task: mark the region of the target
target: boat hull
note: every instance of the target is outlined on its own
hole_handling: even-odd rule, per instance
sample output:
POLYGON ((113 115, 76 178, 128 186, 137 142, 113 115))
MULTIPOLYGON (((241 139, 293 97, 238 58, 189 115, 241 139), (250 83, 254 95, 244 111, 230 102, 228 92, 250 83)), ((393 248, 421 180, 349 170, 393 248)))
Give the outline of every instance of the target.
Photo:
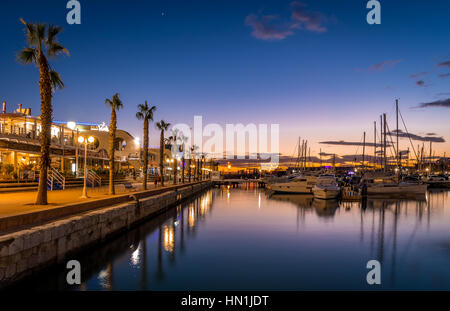
POLYGON ((331 199, 335 199, 339 196, 340 192, 340 190, 333 189, 329 189, 323 188, 325 189, 319 188, 314 188, 313 192, 314 194, 314 198, 321 199, 326 199, 324 200, 331 199))
POLYGON ((412 185, 404 186, 400 185, 390 186, 376 186, 368 187, 367 190, 367 194, 369 195, 390 194, 397 194, 401 195, 408 194, 425 194, 427 189, 427 185, 426 184, 423 184, 419 185, 412 185))
POLYGON ((288 194, 286 193, 303 194, 311 194, 312 192, 312 187, 308 186, 309 185, 290 183, 282 183, 280 184, 273 184, 269 186, 269 189, 276 193, 283 193, 288 194))
POLYGON ((450 181, 434 181, 430 182, 425 182, 427 183, 429 188, 450 188, 450 181))

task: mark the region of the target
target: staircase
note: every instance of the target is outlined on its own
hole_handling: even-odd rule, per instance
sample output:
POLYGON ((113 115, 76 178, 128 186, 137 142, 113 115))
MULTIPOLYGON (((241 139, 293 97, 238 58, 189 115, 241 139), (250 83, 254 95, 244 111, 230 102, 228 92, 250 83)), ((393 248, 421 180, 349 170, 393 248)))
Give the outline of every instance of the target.
POLYGON ((51 191, 56 190, 61 190, 65 189, 65 177, 58 171, 54 168, 50 168, 48 172, 47 183, 47 189, 51 191))
POLYGON ((102 179, 101 178, 98 174, 91 170, 88 170, 87 173, 87 179, 86 181, 88 186, 94 187, 96 186, 101 187, 102 182, 101 184, 102 179))

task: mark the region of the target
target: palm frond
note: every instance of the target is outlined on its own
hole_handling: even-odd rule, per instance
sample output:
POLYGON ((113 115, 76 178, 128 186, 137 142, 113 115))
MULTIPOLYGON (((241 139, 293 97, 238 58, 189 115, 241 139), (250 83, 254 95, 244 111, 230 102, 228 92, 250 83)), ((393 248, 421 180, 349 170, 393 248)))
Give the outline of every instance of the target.
POLYGON ((142 112, 144 114, 147 112, 148 108, 149 107, 144 104, 138 104, 138 111, 142 112))
POLYGON ((113 103, 110 99, 106 98, 108 99, 105 99, 105 105, 109 107, 113 107, 113 103))
POLYGON ((36 46, 38 42, 37 41, 37 33, 35 25, 31 23, 27 23, 23 18, 20 18, 20 22, 24 24, 26 27, 26 38, 28 43, 30 47, 36 46))
POLYGON ((63 89, 65 86, 63 82, 59 73, 54 70, 51 70, 49 74, 50 74, 50 78, 53 90, 54 91, 58 90, 59 89, 63 89))
POLYGON ((157 121, 156 125, 158 129, 163 130, 164 130, 164 131, 168 129, 168 127, 172 124, 168 123, 167 123, 163 120, 162 120, 158 122, 157 121))
POLYGON ((19 52, 17 56, 17 60, 22 63, 24 64, 37 63, 37 53, 36 49, 32 48, 25 48, 25 49, 19 52))
POLYGON ((152 121, 154 120, 154 113, 157 109, 156 106, 152 106, 152 107, 148 109, 148 113, 147 118, 152 121))
POLYGON ((45 32, 47 24, 43 23, 42 24, 38 22, 35 26, 36 28, 36 37, 39 48, 43 49, 42 48, 42 43, 46 42, 45 41, 45 32))
POLYGON ((143 111, 138 111, 136 114, 136 118, 140 120, 144 119, 145 116, 144 115, 142 112, 143 111))
POLYGON ((70 54, 68 50, 58 42, 54 42, 51 44, 47 44, 48 46, 48 54, 50 57, 53 56, 57 56, 62 53, 64 53, 69 56, 70 54))
POLYGON ((112 102, 115 110, 118 110, 123 108, 123 104, 119 97, 119 95, 120 94, 116 93, 113 95, 112 102))
POLYGON ((56 38, 59 33, 62 32, 63 28, 59 26, 56 26, 52 24, 51 23, 48 27, 47 34, 47 38, 46 43, 49 47, 55 43, 57 43, 57 38, 56 38))

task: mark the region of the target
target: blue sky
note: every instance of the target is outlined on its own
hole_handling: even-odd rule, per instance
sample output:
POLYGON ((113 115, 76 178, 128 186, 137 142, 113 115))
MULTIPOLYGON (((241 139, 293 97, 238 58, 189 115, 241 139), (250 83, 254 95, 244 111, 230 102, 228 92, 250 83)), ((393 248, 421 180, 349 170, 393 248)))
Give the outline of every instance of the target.
MULTIPOLYGON (((61 75, 67 87, 54 96, 54 119, 93 122, 109 121, 109 112, 103 101, 118 91, 126 106, 119 114, 119 127, 141 137, 141 125, 135 118, 136 106, 146 100, 158 107, 155 118, 175 123, 193 123, 193 115, 202 115, 205 123, 279 123, 281 132, 281 152, 290 155, 298 136, 309 139, 314 154, 320 149, 333 153, 353 153, 357 147, 321 145, 319 141, 332 140, 360 141, 364 130, 373 134, 373 121, 378 121, 381 113, 386 112, 393 128, 395 98, 399 98, 402 111, 410 131, 416 134, 435 133, 450 140, 449 109, 442 107, 411 109, 421 104, 450 98, 449 77, 439 77, 450 71, 445 62, 450 60, 450 1, 381 1, 381 25, 367 25, 366 20, 366 0, 334 1, 302 1, 303 5, 285 1, 157 1, 80 0, 82 25, 67 25, 65 1, 40 1, 2 0, 0 4, 0 21, 3 45, 0 51, 0 100, 7 100, 10 109, 20 103, 38 113, 39 107, 38 69, 17 63, 15 53, 25 46, 23 27, 19 20, 50 22, 65 27, 59 39, 72 54, 52 61, 52 65, 61 75), (416 77, 410 75, 427 72, 416 77)), ((448 142, 435 145, 438 152, 450 151, 448 142)), ((151 144, 157 144, 158 137, 155 129, 151 134, 151 144)))

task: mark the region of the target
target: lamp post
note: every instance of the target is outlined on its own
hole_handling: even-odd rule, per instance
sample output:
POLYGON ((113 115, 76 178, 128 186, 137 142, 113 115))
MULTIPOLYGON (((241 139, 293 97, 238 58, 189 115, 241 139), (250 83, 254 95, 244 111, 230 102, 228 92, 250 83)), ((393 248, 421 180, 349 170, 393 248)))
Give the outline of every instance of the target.
POLYGON ((83 190, 81 198, 88 198, 87 191, 87 147, 88 143, 93 143, 94 141, 94 137, 90 136, 86 138, 82 136, 80 136, 78 137, 78 141, 81 145, 83 143, 85 144, 85 148, 84 167, 84 175, 83 190))

